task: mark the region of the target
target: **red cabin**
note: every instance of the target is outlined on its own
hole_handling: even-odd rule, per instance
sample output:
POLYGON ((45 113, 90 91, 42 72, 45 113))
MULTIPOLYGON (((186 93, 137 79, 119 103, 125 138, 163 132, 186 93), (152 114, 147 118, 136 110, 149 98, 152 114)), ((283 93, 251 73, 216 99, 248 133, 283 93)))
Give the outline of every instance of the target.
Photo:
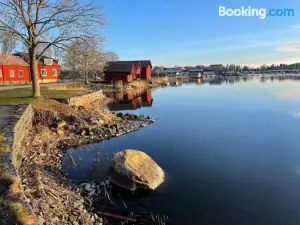
POLYGON ((141 60, 143 61, 138 61, 140 62, 142 71, 141 72, 141 79, 146 80, 150 80, 152 77, 152 65, 150 60, 141 60))
POLYGON ((133 81, 133 80, 140 79, 147 80, 151 79, 152 68, 151 61, 149 60, 143 60, 141 61, 121 61, 107 62, 105 72, 104 81, 107 83, 114 83, 120 81, 124 82, 125 83, 129 83, 133 81))
MULTIPOLYGON (((18 53, 14 55, 0 55, 0 84, 26 84, 31 82, 30 70, 29 61, 29 55, 26 53, 18 53)), ((41 83, 57 82, 60 75, 60 67, 57 60, 45 57, 41 57, 43 58, 39 61, 38 68, 38 73, 39 79, 41 83)))

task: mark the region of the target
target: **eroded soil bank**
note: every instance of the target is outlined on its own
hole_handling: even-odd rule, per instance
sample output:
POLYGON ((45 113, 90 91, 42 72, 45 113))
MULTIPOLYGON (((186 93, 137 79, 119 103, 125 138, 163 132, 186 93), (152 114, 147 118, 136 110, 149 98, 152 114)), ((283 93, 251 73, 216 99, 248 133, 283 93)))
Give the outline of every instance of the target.
POLYGON ((37 101, 32 104, 34 111, 34 123, 33 128, 23 142, 23 157, 19 172, 21 183, 26 199, 37 219, 39 224, 82 224, 86 225, 93 224, 105 224, 105 221, 99 215, 93 214, 90 205, 86 200, 83 192, 78 186, 66 178, 62 170, 62 158, 65 150, 71 147, 76 147, 91 143, 99 142, 131 132, 147 126, 156 120, 150 117, 119 113, 114 114, 104 109, 108 99, 104 99, 94 102, 85 107, 71 106, 47 99, 37 101))

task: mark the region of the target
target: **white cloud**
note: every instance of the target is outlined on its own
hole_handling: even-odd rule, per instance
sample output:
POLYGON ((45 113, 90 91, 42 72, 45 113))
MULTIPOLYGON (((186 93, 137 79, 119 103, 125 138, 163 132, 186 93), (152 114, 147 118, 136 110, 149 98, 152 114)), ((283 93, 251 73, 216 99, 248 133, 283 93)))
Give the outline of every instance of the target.
POLYGON ((292 27, 295 29, 300 29, 300 24, 297 24, 292 27))
POLYGON ((300 42, 294 42, 292 43, 287 43, 280 46, 275 49, 276 51, 291 52, 299 52, 300 54, 300 42))
POLYGON ((300 118, 300 112, 294 112, 293 115, 294 117, 299 118, 300 118))

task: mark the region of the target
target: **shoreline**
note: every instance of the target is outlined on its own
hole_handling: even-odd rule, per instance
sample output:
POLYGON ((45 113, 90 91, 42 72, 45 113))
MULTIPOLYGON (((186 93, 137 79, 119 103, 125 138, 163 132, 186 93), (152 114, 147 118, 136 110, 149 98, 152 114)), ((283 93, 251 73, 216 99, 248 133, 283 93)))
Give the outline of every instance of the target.
MULTIPOLYGON (((55 124, 39 120, 43 119, 40 114, 50 116, 45 111, 40 113, 39 109, 35 109, 35 117, 36 121, 33 128, 23 142, 23 157, 19 172, 21 183, 27 203, 31 206, 33 213, 37 216, 38 224, 93 224, 98 225, 102 224, 103 220, 99 215, 92 213, 88 206, 87 196, 84 189, 89 188, 79 188, 79 186, 67 178, 62 170, 62 159, 67 149, 74 148, 93 143, 99 143, 106 140, 139 130, 155 122, 155 119, 147 116, 124 113, 107 113, 97 114, 109 118, 106 120, 101 119, 94 115, 90 118, 88 118, 89 111, 83 107, 77 106, 64 106, 79 112, 84 117, 79 117, 73 118, 68 115, 59 115, 60 118, 55 118, 55 124)), ((58 105, 63 103, 54 103, 58 105)), ((88 186, 86 183, 84 187, 88 186)), ((48 113, 51 113, 51 109, 48 113)))

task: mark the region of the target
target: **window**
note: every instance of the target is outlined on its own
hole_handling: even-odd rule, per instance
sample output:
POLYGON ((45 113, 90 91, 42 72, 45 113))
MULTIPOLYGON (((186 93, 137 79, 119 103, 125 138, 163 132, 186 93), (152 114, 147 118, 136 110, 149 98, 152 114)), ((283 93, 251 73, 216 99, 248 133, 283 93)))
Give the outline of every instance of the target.
POLYGON ((55 76, 57 76, 57 70, 55 69, 52 70, 52 75, 55 76))
POLYGON ((10 70, 9 73, 10 77, 14 77, 14 70, 10 70))
POLYGON ((22 78, 23 76, 23 70, 19 70, 19 77, 22 78))
POLYGON ((47 76, 47 70, 45 69, 41 69, 41 76, 47 76))
POLYGON ((0 71, 0 78, 4 77, 3 76, 1 68, 0 71))

